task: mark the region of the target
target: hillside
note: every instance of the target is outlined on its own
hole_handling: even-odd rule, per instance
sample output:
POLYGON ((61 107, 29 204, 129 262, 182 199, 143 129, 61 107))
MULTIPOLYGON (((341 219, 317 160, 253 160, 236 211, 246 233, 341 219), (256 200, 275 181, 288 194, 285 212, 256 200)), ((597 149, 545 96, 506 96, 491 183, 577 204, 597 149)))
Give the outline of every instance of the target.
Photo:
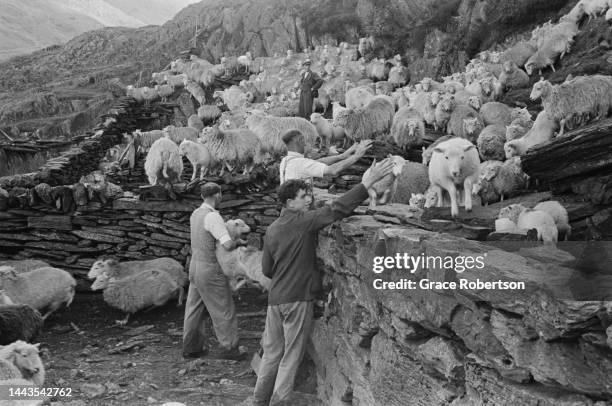
MULTIPOLYGON (((0 64, 0 127, 15 135, 36 130, 40 124, 37 120, 48 116, 38 103, 42 96, 52 94, 64 103, 71 104, 71 90, 86 91, 102 100, 119 96, 123 86, 136 82, 141 75, 146 84, 152 72, 158 71, 191 46, 197 24, 198 30, 197 43, 202 57, 217 63, 222 55, 236 55, 250 50, 254 56, 270 56, 283 53, 288 49, 301 50, 306 47, 326 43, 336 44, 343 40, 356 43, 359 37, 372 34, 378 38, 378 55, 387 57, 396 53, 402 54, 409 65, 414 81, 426 76, 437 77, 461 69, 467 60, 480 50, 494 47, 509 37, 514 38, 549 19, 555 20, 572 6, 577 0, 484 0, 392 0, 384 2, 377 0, 316 0, 308 4, 295 0, 205 0, 186 7, 162 26, 147 26, 138 28, 108 27, 84 33, 62 46, 15 58, 0 64), (17 108, 26 110, 17 115, 13 113, 17 108)), ((122 8, 135 7, 135 2, 127 2, 122 8)), ((78 111, 78 104, 69 106, 74 114, 78 111)), ((51 132, 61 135, 65 130, 51 132)))

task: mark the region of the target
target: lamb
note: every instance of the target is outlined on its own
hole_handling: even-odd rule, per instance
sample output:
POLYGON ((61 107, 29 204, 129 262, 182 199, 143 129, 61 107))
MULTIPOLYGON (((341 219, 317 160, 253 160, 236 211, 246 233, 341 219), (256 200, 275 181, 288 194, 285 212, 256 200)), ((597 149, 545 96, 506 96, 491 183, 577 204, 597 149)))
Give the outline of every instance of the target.
POLYGON ((543 211, 527 209, 525 209, 519 215, 516 228, 529 230, 535 228, 537 231, 537 238, 547 243, 558 241, 558 231, 554 221, 551 215, 543 211))
POLYGON ((324 146, 329 146, 333 142, 342 140, 346 140, 345 132, 343 128, 338 126, 334 126, 332 121, 324 118, 321 114, 317 113, 312 113, 310 121, 316 128, 318 133, 322 140, 321 145, 324 146))
POLYGON ((222 113, 220 109, 215 105, 202 105, 197 109, 197 114, 200 119, 205 124, 211 124, 220 117, 222 113))
POLYGON ((505 142, 504 149, 506 158, 510 158, 516 156, 521 156, 525 154, 528 149, 540 144, 550 141, 553 137, 554 131, 558 128, 557 124, 547 112, 546 110, 542 110, 538 115, 532 127, 523 137, 505 142))
POLYGON ((398 65, 391 68, 389 72, 388 78, 388 82, 392 84, 395 88, 396 87, 404 86, 410 82, 410 72, 406 66, 398 65))
POLYGON ((395 111, 394 103, 383 96, 376 96, 365 107, 356 109, 348 109, 340 112, 334 121, 334 125, 338 125, 344 129, 348 138, 354 141, 370 138, 387 133, 390 129, 395 111))
MULTIPOLYGON (((231 291, 236 291, 247 282, 246 278, 250 279, 258 283, 264 291, 269 291, 271 280, 263 275, 261 267, 263 252, 250 247, 238 247, 230 251, 226 250, 221 244, 217 244, 216 249, 216 256, 224 274, 229 278, 231 291)), ((226 226, 230 236, 235 241, 244 234, 250 232, 250 228, 240 219, 226 221, 226 226)))
POLYGON ((435 113, 436 107, 438 103, 435 99, 438 95, 436 92, 432 93, 419 92, 421 93, 417 93, 413 100, 411 100, 410 106, 415 108, 422 116, 426 124, 437 128, 435 117, 435 113))
POLYGON ((160 269, 146 269, 134 274, 120 278, 113 276, 109 276, 105 271, 97 276, 91 287, 92 291, 103 289, 103 295, 104 301, 112 307, 119 309, 128 314, 125 318, 116 322, 120 325, 126 325, 130 315, 144 309, 151 307, 162 306, 171 298, 180 293, 181 288, 167 272, 160 269))
POLYGON ((485 127, 480 133, 477 140, 477 147, 482 161, 493 160, 504 160, 505 158, 504 145, 506 141, 506 127, 499 124, 493 124, 485 127))
POLYGON ((202 180, 205 174, 206 174, 211 163, 211 155, 207 147, 201 143, 185 140, 179 145, 179 152, 181 156, 185 156, 190 162, 193 168, 193 172, 191 180, 193 182, 196 178, 198 166, 200 169, 200 180, 202 180))
POLYGON ((340 112, 347 109, 346 107, 341 106, 339 102, 332 102, 332 120, 336 120, 337 117, 340 112))
POLYGON ((31 344, 18 340, 8 345, 0 346, 0 359, 15 366, 20 373, 22 378, 39 386, 43 386, 45 379, 45 369, 39 354, 39 344, 31 344))
POLYGON ((0 268, 0 288, 4 290, 7 296, 16 304, 26 304, 37 310, 47 309, 46 313, 42 316, 44 320, 52 313, 63 305, 67 307, 70 305, 73 299, 76 285, 74 278, 67 272, 57 268, 49 267, 40 268, 26 272, 17 274, 12 267, 4 266, 0 268))
MULTIPOLYGON (((510 62, 517 66, 523 66, 529 58, 535 53, 537 49, 533 45, 526 41, 521 41, 519 42, 502 53, 500 60, 504 63, 506 62, 510 62)), ((501 82, 501 76, 500 79, 501 82)))
POLYGON ((250 174, 255 165, 263 162, 262 149, 262 143, 256 133, 252 130, 243 128, 230 130, 222 130, 209 127, 203 131, 204 144, 210 152, 210 156, 215 163, 222 163, 221 175, 226 167, 231 172, 238 166, 243 167, 243 174, 250 174))
POLYGON ((250 69, 253 62, 253 60, 250 52, 246 52, 245 55, 242 55, 237 58, 237 61, 238 65, 243 66, 246 74, 250 74, 250 69))
POLYGON ((165 127, 162 131, 165 137, 166 137, 172 141, 177 145, 181 143, 185 139, 192 141, 196 141, 198 139, 200 131, 195 128, 191 127, 178 127, 171 125, 165 127))
POLYGON ((183 163, 176 143, 169 138, 164 137, 155 141, 148 152, 145 162, 144 168, 150 184, 151 185, 163 184, 170 192, 172 187, 172 183, 178 183, 183 170, 183 163))
MULTIPOLYGON (((0 345, 5 345, 18 340, 30 341, 35 339, 43 325, 43 320, 40 313, 28 305, 18 304, 2 304, 0 307, 0 345)), ((6 299, 11 300, 4 294, 6 299)))
POLYGON ((470 107, 463 105, 459 105, 453 110, 447 126, 447 134, 452 134, 459 137, 469 139, 474 141, 476 140, 481 129, 484 128, 484 124, 480 118, 478 112, 470 107), (467 127, 468 123, 470 125, 469 132, 467 127))
MULTIPOLYGON (((369 207, 372 208, 379 204, 386 204, 395 195, 397 186, 397 178, 402 172, 403 165, 406 163, 405 159, 396 155, 390 155, 381 162, 384 162, 390 160, 393 164, 393 171, 377 182, 368 189, 368 193, 370 197, 369 207)), ((371 167, 367 169, 366 174, 370 171, 371 167)), ((376 164, 374 161, 372 165, 376 164)))
POLYGON ((581 121, 589 116, 594 115, 599 119, 606 117, 612 105, 612 76, 593 75, 576 77, 570 81, 554 86, 549 82, 542 79, 534 85, 530 97, 533 101, 542 98, 543 107, 558 124, 560 128, 559 136, 563 135, 565 127, 574 119, 581 121))
POLYGON ((559 235, 563 235, 565 240, 567 241, 571 233, 571 227, 569 223, 567 210, 557 201, 545 201, 537 204, 532 210, 541 211, 548 213, 553 219, 557 228, 559 235))
POLYGON ((195 129, 200 132, 204 127, 204 126, 197 114, 192 114, 194 115, 189 116, 187 124, 188 124, 188 127, 195 129))
POLYGON ((457 137, 439 143, 433 150, 433 154, 429 166, 429 177, 430 183, 437 196, 438 207, 441 207, 442 201, 442 189, 446 190, 450 196, 451 204, 451 217, 457 217, 459 213, 457 200, 458 196, 457 185, 463 185, 465 209, 470 212, 472 208, 472 185, 478 181, 480 161, 476 148, 470 141, 457 137))
POLYGON ((435 108, 435 128, 446 128, 451 116, 453 111, 456 107, 456 103, 453 95, 445 95, 437 104, 435 108))
POLYGON ((167 102, 167 98, 173 95, 175 90, 173 86, 168 84, 164 84, 166 85, 156 85, 154 89, 159 95, 161 98, 163 103, 167 102))
POLYGON ((518 195, 525 187, 527 183, 528 177, 521 169, 520 158, 516 157, 503 162, 495 160, 491 160, 483 162, 480 167, 480 174, 477 182, 472 191, 472 193, 479 195, 483 204, 493 203, 511 197, 518 195))
POLYGON ((496 124, 503 125, 505 126, 510 124, 512 120, 511 117, 511 109, 506 104, 498 102, 489 102, 481 106, 480 112, 480 116, 485 126, 496 124))
POLYGON ((420 113, 416 109, 406 106, 398 110, 393 117, 393 123, 390 132, 390 136, 399 147, 407 149, 413 146, 421 145, 423 142, 423 138, 425 135, 425 126, 424 121, 420 113))
POLYGON ((373 93, 369 87, 365 87, 361 86, 363 87, 358 87, 347 90, 345 94, 345 105, 347 109, 354 109, 361 108, 367 105, 375 96, 374 91, 373 93))
POLYGON ((507 90, 523 88, 527 87, 529 84, 529 76, 523 70, 519 69, 517 65, 512 61, 507 61, 503 63, 503 69, 501 74, 499 78, 499 81, 503 87, 507 90))

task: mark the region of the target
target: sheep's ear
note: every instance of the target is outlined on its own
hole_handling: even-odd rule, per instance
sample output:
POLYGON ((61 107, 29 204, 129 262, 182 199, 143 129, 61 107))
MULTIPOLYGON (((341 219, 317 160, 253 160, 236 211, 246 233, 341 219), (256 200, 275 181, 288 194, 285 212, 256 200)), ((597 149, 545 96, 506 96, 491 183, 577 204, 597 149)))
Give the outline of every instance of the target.
POLYGON ((38 349, 39 349, 41 343, 37 343, 32 345, 38 349))
POLYGON ((470 145, 464 148, 465 153, 466 152, 470 150, 471 149, 475 149, 475 147, 472 143, 472 145, 470 145))
POLYGON ((436 147, 432 150, 435 151, 433 152, 444 153, 444 150, 438 147, 436 147))

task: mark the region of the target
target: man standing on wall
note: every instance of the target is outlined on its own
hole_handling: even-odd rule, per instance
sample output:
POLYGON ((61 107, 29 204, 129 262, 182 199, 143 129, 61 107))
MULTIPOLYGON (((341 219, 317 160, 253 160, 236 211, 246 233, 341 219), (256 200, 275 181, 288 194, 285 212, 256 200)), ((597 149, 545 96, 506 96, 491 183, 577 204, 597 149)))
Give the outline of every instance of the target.
POLYGON ((207 309, 211 318, 217 339, 222 350, 220 358, 236 360, 244 359, 248 354, 239 352, 238 341, 238 325, 234 302, 227 277, 223 273, 217 260, 215 250, 217 241, 222 244, 225 249, 232 250, 240 244, 247 244, 244 240, 233 241, 230 237, 222 217, 216 209, 221 201, 221 189, 219 185, 210 181, 200 188, 203 204, 192 213, 190 220, 192 257, 190 262, 189 277, 190 284, 185 309, 183 339, 183 358, 198 358, 206 355, 208 351, 205 345, 204 313, 207 309))
POLYGON ((312 112, 314 98, 318 96, 318 89, 323 85, 323 80, 316 73, 311 71, 310 69, 312 62, 308 59, 303 62, 303 66, 305 69, 301 75, 300 82, 300 93, 299 112, 299 116, 309 120, 312 112))
POLYGON ((302 180, 289 180, 280 186, 278 196, 283 208, 279 218, 268 227, 264 239, 262 266, 263 274, 271 278, 266 321, 263 339, 264 354, 259 367, 258 377, 253 396, 243 404, 262 406, 285 404, 293 388, 295 376, 303 356, 306 343, 309 337, 313 315, 313 297, 311 288, 317 272, 316 265, 316 236, 321 229, 337 220, 349 216, 356 207, 368 197, 367 189, 392 171, 393 165, 389 162, 372 165, 370 171, 362 177, 362 182, 338 198, 330 204, 315 210, 308 210, 311 197, 307 193, 307 184, 302 180))

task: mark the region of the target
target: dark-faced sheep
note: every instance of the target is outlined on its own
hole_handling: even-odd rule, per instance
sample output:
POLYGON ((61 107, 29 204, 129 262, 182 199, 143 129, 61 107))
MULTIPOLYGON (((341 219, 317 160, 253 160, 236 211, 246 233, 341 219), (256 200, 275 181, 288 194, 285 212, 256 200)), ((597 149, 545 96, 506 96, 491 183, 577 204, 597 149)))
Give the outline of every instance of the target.
POLYGON ((118 324, 123 325, 127 324, 130 315, 135 313, 140 310, 164 305, 169 299, 176 296, 182 290, 170 275, 164 271, 157 269, 148 269, 123 278, 118 278, 109 276, 104 272, 97 276, 91 287, 92 290, 98 290, 103 289, 103 297, 105 302, 111 306, 127 313, 126 317, 122 320, 117 321, 118 324))
POLYGON ((477 147, 482 161, 493 160, 504 160, 505 158, 504 145, 506 141, 506 126, 498 124, 493 124, 485 127, 480 133, 477 140, 477 147))
POLYGON ((399 147, 408 149, 413 146, 417 146, 423 144, 423 138, 425 135, 425 129, 423 117, 421 115, 416 109, 409 107, 403 107, 394 114, 393 123, 391 127, 390 136, 399 147))
POLYGON ((43 324, 43 320, 40 313, 28 305, 16 304, 4 304, 0 306, 0 344, 3 345, 9 344, 17 340, 31 341, 36 338, 43 324))
POLYGON ((180 182, 180 178, 183 171, 183 164, 177 144, 167 137, 163 137, 154 142, 149 151, 146 158, 144 168, 150 184, 151 185, 163 184, 167 189, 171 190, 172 184, 180 182))
POLYGON ((45 369, 39 354, 39 344, 30 344, 20 340, 4 346, 0 346, 0 359, 5 361, 15 366, 20 373, 22 378, 31 382, 39 386, 43 385, 45 380, 45 369))
POLYGON ((482 125, 480 129, 484 128, 484 124, 480 118, 479 113, 471 107, 463 105, 459 105, 453 110, 447 126, 447 134, 451 134, 463 138, 469 139, 475 141, 480 131, 471 131, 468 133, 466 126, 474 121, 478 124, 482 125))
POLYGON ((529 177, 523 172, 521 167, 520 158, 516 157, 503 162, 495 160, 491 160, 483 162, 480 167, 480 175, 476 184, 473 190, 474 193, 479 195, 483 204, 487 204, 502 201, 506 198, 512 197, 518 195, 526 186, 529 177))
POLYGON ((222 130, 212 127, 207 127, 202 133, 203 144, 206 146, 214 163, 221 166, 221 175, 226 167, 231 172, 236 168, 242 168, 244 174, 250 173, 254 166, 263 162, 262 152, 263 148, 262 142, 254 131, 243 128, 231 130, 222 130))
POLYGON ((40 310, 47 309, 42 319, 45 319, 53 312, 61 307, 62 305, 69 306, 73 299, 75 291, 76 282, 72 276, 67 272, 57 268, 49 267, 35 269, 27 272, 17 273, 10 267, 4 266, 0 268, 0 288, 4 290, 6 295, 16 304, 25 304, 30 306, 35 309, 40 310))
POLYGON ((395 110, 394 103, 384 96, 377 96, 370 101, 365 107, 357 109, 348 109, 340 112, 334 121, 334 124, 341 127, 345 130, 347 137, 354 141, 371 138, 388 133, 391 127, 395 110))

